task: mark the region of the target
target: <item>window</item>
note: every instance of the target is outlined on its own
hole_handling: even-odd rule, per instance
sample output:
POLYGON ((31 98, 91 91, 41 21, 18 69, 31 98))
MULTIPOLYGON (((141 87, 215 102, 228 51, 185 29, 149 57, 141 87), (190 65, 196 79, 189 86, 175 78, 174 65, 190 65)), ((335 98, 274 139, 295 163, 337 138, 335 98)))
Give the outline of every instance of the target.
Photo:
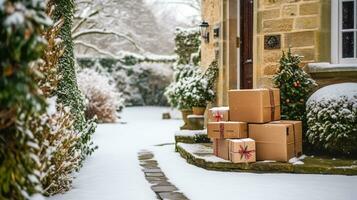
POLYGON ((339 0, 338 11, 338 63, 346 63, 357 62, 357 0, 339 0))
POLYGON ((332 0, 331 3, 331 60, 333 64, 346 63, 357 63, 357 0, 332 0))

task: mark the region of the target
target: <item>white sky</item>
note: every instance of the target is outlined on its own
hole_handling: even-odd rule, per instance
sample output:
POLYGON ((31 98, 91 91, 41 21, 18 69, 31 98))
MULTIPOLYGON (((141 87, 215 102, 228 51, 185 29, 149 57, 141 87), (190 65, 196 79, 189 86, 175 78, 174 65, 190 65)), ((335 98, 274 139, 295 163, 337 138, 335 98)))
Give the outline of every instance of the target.
MULTIPOLYGON (((156 9, 157 9, 155 13, 157 13, 159 15, 163 13, 166 15, 168 14, 176 18, 176 20, 186 23, 190 23, 192 19, 192 16, 198 16, 200 15, 197 10, 194 9, 189 6, 184 5, 180 4, 170 4, 158 3, 158 0, 144 0, 147 4, 151 5, 156 9)), ((161 2, 165 1, 169 2, 171 0, 161 0, 161 2)))

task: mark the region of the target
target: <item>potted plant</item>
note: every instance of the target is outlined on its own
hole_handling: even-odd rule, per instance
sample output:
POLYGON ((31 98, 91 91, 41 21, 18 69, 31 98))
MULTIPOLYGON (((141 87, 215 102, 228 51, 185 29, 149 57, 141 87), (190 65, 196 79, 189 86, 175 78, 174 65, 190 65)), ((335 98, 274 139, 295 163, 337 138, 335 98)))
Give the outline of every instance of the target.
POLYGON ((206 107, 208 101, 212 100, 214 96, 214 92, 208 88, 208 83, 206 79, 206 78, 199 74, 194 76, 182 79, 183 91, 183 97, 187 103, 188 102, 192 107, 193 113, 195 115, 203 115, 205 111, 206 107))
POLYGON ((192 111, 190 102, 188 98, 186 98, 184 91, 185 88, 183 84, 184 84, 182 80, 179 80, 179 81, 171 83, 166 89, 165 94, 171 106, 177 108, 181 111, 184 124, 181 128, 182 129, 189 129, 187 116, 192 114, 192 111))

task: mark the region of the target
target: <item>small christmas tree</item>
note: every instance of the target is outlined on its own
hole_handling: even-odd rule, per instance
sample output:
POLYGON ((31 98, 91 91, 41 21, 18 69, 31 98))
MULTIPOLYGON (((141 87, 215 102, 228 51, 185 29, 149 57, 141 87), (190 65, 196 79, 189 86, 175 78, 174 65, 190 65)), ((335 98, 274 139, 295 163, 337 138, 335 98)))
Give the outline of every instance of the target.
POLYGON ((306 117, 306 102, 310 93, 316 85, 315 81, 305 72, 299 67, 302 58, 298 55, 292 55, 290 48, 288 53, 283 52, 282 58, 280 60, 280 66, 279 70, 272 80, 276 88, 280 88, 281 96, 282 119, 295 120, 300 120, 305 121, 306 117))

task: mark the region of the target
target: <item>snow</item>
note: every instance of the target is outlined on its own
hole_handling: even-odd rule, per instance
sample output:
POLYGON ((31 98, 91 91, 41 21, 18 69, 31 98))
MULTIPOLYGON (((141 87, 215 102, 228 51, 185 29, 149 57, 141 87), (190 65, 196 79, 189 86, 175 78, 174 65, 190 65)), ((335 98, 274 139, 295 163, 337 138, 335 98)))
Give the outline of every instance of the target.
POLYGON ((113 200, 117 199, 128 200, 134 199, 141 200, 151 200, 156 199, 155 193, 151 191, 150 185, 144 178, 144 174, 141 170, 137 156, 138 152, 143 149, 149 148, 154 145, 161 144, 173 141, 174 133, 182 122, 178 120, 161 120, 162 112, 167 111, 168 108, 150 107, 141 108, 126 108, 122 114, 122 121, 126 121, 126 124, 111 124, 99 125, 93 139, 99 148, 86 162, 74 181, 72 190, 64 194, 48 198, 48 200, 113 200))
MULTIPOLYGON (((160 167, 172 183, 178 187, 189 199, 198 199, 212 200, 223 199, 227 200, 234 199, 255 199, 276 200, 285 199, 298 200, 302 199, 331 200, 339 199, 350 200, 354 199, 357 195, 356 187, 357 183, 357 176, 286 174, 264 174, 210 171, 188 164, 175 150, 174 145, 154 146, 158 144, 172 143, 175 134, 182 122, 178 120, 161 120, 161 114, 169 108, 147 107, 138 107, 134 108, 126 108, 123 113, 123 120, 128 124, 112 124, 100 125, 94 137, 95 142, 99 145, 99 149, 86 162, 74 182, 74 188, 65 194, 48 198, 48 200, 104 200, 125 199, 152 200, 157 198, 151 190, 150 185, 145 179, 137 158, 137 153, 144 149, 153 151, 160 167)), ((212 160, 218 160, 217 157, 212 156, 212 160)))
POLYGON ((307 103, 308 104, 313 101, 318 102, 324 99, 340 98, 341 96, 345 96, 349 98, 353 98, 354 95, 356 99, 357 97, 357 83, 342 83, 340 84, 336 84, 327 86, 320 89, 313 94, 309 99, 307 103))
POLYGON ((229 200, 244 199, 285 200, 299 200, 303 199, 324 200, 334 200, 338 199, 351 200, 355 199, 357 192, 355 189, 357 184, 357 176, 317 175, 293 174, 265 174, 247 173, 210 171, 190 165, 174 151, 173 146, 165 146, 163 147, 156 147, 155 151, 155 155, 161 168, 172 182, 190 199, 198 199, 213 200, 222 199, 229 200))
POLYGON ((201 135, 207 135, 207 131, 206 129, 204 130, 183 130, 177 131, 175 132, 175 136, 186 136, 201 135))
POLYGON ((215 112, 219 111, 220 112, 225 111, 229 111, 229 107, 214 107, 208 110, 211 110, 209 111, 215 112))

